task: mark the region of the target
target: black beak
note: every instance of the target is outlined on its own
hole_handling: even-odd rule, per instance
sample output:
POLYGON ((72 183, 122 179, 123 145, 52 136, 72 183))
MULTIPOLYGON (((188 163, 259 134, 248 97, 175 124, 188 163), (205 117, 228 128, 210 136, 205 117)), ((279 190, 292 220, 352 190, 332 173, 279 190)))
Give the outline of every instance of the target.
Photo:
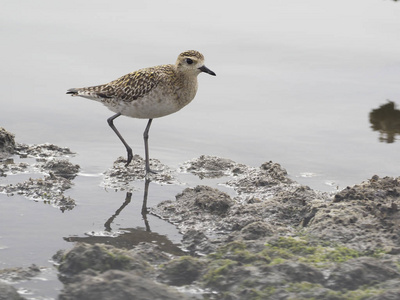
POLYGON ((205 66, 204 64, 203 66, 198 69, 201 70, 201 71, 209 74, 213 76, 216 76, 216 74, 205 66))

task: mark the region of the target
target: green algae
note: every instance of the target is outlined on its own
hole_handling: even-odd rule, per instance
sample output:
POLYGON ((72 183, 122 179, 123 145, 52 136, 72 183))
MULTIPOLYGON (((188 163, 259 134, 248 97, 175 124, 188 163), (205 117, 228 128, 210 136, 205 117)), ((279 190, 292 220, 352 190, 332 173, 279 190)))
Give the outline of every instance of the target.
POLYGON ((173 285, 179 286, 189 284, 198 278, 201 272, 204 263, 197 258, 190 256, 184 256, 177 258, 170 261, 165 264, 160 265, 160 267, 162 274, 161 278, 167 278, 164 280, 173 285))
POLYGON ((71 251, 64 254, 60 261, 59 270, 66 273, 75 274, 82 272, 83 270, 90 269, 102 272, 112 269, 125 270, 133 270, 131 269, 146 271, 151 270, 151 267, 148 263, 135 260, 128 252, 124 250, 111 248, 103 244, 97 244, 92 247, 90 247, 84 244, 80 244, 71 251))
POLYGON ((275 263, 290 259, 295 261, 306 262, 318 267, 324 266, 326 264, 345 262, 345 261, 367 255, 361 252, 344 246, 326 243, 323 245, 317 244, 313 241, 308 241, 307 238, 280 237, 276 240, 265 244, 266 248, 263 250, 263 254, 271 257, 273 265, 275 263))
POLYGON ((235 241, 221 247, 214 253, 209 255, 209 259, 229 259, 240 262, 246 264, 250 264, 258 262, 261 263, 268 263, 272 260, 269 256, 264 253, 260 252, 253 252, 247 249, 247 245, 244 243, 239 241, 235 241))
POLYGON ((215 260, 228 259, 245 264, 257 264, 274 265, 282 263, 288 260, 312 264, 313 266, 322 267, 336 263, 340 263, 345 262, 351 259, 358 258, 363 256, 380 257, 386 253, 382 250, 377 250, 370 253, 362 252, 337 244, 324 242, 320 244, 305 237, 298 238, 288 237, 279 237, 278 239, 270 241, 264 245, 263 250, 256 252, 252 251, 243 241, 235 241, 221 247, 214 253, 209 255, 207 259, 215 260))
POLYGON ((217 259, 219 260, 212 261, 209 266, 208 271, 202 278, 204 283, 208 286, 218 287, 223 285, 226 276, 233 268, 235 266, 238 264, 237 262, 229 259, 217 259))
MULTIPOLYGON (((243 241, 234 241, 220 247, 213 253, 205 257, 206 263, 205 271, 199 280, 206 287, 239 292, 246 299, 272 299, 276 296, 286 295, 288 299, 326 299, 330 300, 353 299, 360 300, 380 294, 383 290, 374 286, 364 287, 352 291, 344 290, 333 290, 318 283, 305 281, 301 282, 286 282, 284 278, 279 279, 279 274, 276 280, 271 277, 271 281, 265 280, 259 275, 263 273, 268 276, 269 272, 276 273, 275 266, 289 262, 296 262, 320 269, 329 269, 337 264, 341 264, 351 259, 368 256, 373 257, 380 257, 386 253, 382 250, 376 250, 372 252, 364 252, 349 248, 339 244, 316 240, 308 236, 298 237, 280 237, 276 239, 270 239, 266 244, 255 247, 243 241)), ((231 299, 228 292, 227 296, 220 299, 231 299)))

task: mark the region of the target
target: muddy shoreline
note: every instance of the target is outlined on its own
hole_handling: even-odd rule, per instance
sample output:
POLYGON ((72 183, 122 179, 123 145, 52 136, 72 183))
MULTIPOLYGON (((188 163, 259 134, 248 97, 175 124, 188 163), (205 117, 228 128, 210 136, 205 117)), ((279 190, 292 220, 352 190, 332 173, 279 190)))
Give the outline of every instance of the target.
MULTIPOLYGON (((151 167, 160 171, 149 180, 162 184, 180 184, 175 173, 189 172, 200 178, 220 178, 221 187, 232 189, 233 194, 227 194, 223 189, 202 185, 186 188, 173 199, 169 199, 149 208, 147 212, 175 225, 183 235, 181 249, 173 253, 151 242, 144 242, 132 247, 117 247, 96 242, 90 243, 77 242, 71 250, 59 250, 53 257, 61 282, 65 285, 57 299, 296 299, 400 299, 400 178, 374 176, 370 179, 332 194, 317 191, 293 181, 280 164, 268 161, 256 169, 225 158, 202 156, 183 164, 180 170, 173 170, 154 159, 151 167)), ((43 176, 14 184, 0 185, 0 192, 9 195, 18 194, 30 199, 46 201, 63 211, 75 208, 75 200, 63 194, 72 187, 74 178, 78 175, 79 167, 68 160, 73 154, 72 150, 52 145, 26 145, 15 142, 12 134, 0 127, 0 176, 31 170, 43 176), (34 158, 34 162, 17 164, 8 158, 12 155, 34 158)), ((123 158, 117 159, 112 167, 104 172, 102 186, 130 193, 133 181, 144 181, 143 159, 136 155, 131 165, 125 168, 123 158)), ((41 271, 40 267, 33 265, 29 268, 0 269, 0 299, 25 299, 11 285, 4 282, 27 280, 41 271)))

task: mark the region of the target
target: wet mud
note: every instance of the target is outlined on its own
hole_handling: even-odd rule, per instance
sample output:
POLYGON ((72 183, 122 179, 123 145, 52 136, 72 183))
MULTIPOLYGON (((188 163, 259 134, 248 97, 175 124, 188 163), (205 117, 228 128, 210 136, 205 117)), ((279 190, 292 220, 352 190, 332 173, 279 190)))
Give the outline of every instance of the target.
MULTIPOLYGON (((134 190, 133 181, 140 181, 145 179, 145 171, 143 167, 145 163, 144 159, 138 155, 134 155, 131 162, 127 167, 125 158, 119 157, 114 163, 112 167, 104 172, 103 182, 102 185, 106 188, 122 191, 130 191, 134 190)), ((150 159, 150 166, 156 173, 151 175, 151 181, 162 184, 177 184, 178 181, 173 171, 167 166, 163 164, 157 159, 150 159)))
MULTIPOLYGON (((127 239, 118 247, 106 244, 98 239, 82 242, 77 238, 72 249, 59 251, 52 257, 64 287, 58 299, 267 299, 400 299, 400 178, 374 176, 361 183, 334 193, 323 193, 300 184, 289 178, 287 172, 280 164, 269 161, 258 167, 250 167, 228 159, 211 156, 202 156, 183 164, 179 170, 171 170, 156 159, 152 161, 152 167, 161 171, 146 178, 162 184, 179 184, 179 174, 187 172, 200 178, 211 178, 220 184, 216 187, 203 184, 185 188, 172 199, 168 199, 149 209, 149 213, 175 225, 183 235, 180 250, 172 253, 161 245, 146 241, 132 246, 127 239)), ((30 146, 19 146, 15 144, 13 149, 3 147, 3 153, 23 153, 36 159, 33 163, 13 164, 5 159, 0 166, 3 175, 35 169, 44 174, 40 184, 34 179, 10 186, 0 186, 0 191, 7 194, 20 193, 28 198, 41 197, 57 206, 57 197, 70 187, 80 168, 68 163, 68 157, 73 154, 60 149, 48 156, 33 152, 30 146)), ((103 186, 114 189, 132 191, 131 181, 145 180, 142 157, 135 156, 132 165, 125 168, 123 158, 118 159, 111 168, 104 173, 103 186)), ((0 300, 7 292, 11 300, 20 297, 8 284, 0 284, 0 300)), ((56 146, 42 148, 45 153, 56 146)))
POLYGON ((52 144, 30 145, 16 143, 12 134, 4 134, 4 129, 0 128, 0 138, 4 139, 0 143, 0 151, 3 156, 0 165, 0 176, 5 177, 12 174, 32 174, 35 178, 30 178, 22 182, 11 183, 5 185, 0 183, 0 193, 4 193, 10 196, 17 194, 36 201, 43 201, 52 205, 63 211, 73 209, 76 204, 74 199, 64 195, 64 191, 72 187, 73 183, 72 181, 79 171, 80 167, 71 163, 68 158, 75 154, 68 148, 63 148, 52 144), (8 157, 16 155, 28 161, 15 163, 13 159, 8 157))

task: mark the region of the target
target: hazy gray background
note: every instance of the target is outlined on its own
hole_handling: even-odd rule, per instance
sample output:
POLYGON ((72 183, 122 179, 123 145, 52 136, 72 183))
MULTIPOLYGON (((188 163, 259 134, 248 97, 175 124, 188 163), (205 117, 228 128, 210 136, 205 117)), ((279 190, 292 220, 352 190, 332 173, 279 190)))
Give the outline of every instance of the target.
MULTIPOLYGON (((375 174, 399 176, 399 141, 391 144, 378 142, 379 134, 370 129, 369 112, 389 100, 400 103, 399 75, 400 71, 400 4, 389 0, 351 0, 323 1, 319 0, 255 1, 200 1, 187 3, 183 1, 14 1, 2 0, 0 14, 0 78, 1 82, 0 111, 0 125, 15 134, 17 141, 30 144, 47 142, 70 148, 78 154, 72 161, 81 165, 83 175, 100 174, 110 167, 117 156, 126 155, 124 148, 105 120, 113 114, 100 104, 83 98, 72 98, 64 93, 69 88, 105 83, 139 68, 175 62, 177 55, 184 50, 197 49, 205 55, 206 65, 217 73, 216 78, 203 73, 199 77, 199 91, 194 101, 178 113, 154 121, 150 133, 150 155, 175 169, 185 161, 203 154, 217 155, 256 167, 269 160, 280 163, 293 178, 316 189, 330 191, 359 183, 375 174)), ((62 237, 81 236, 88 232, 104 230, 104 223, 124 201, 126 194, 107 191, 100 187, 101 176, 77 176, 74 186, 67 194, 77 200, 78 206, 72 211, 61 214, 59 210, 15 196, 0 195, 0 268, 35 263, 49 266, 48 260, 58 249, 70 246, 62 237)), ((114 123, 137 154, 144 155, 142 135, 147 121, 120 117, 114 123)), ((139 182, 131 203, 114 222, 113 229, 144 227, 140 212, 143 182, 139 182)), ((149 207, 164 199, 172 199, 184 186, 162 186, 150 184, 149 207)), ((149 215, 151 230, 165 235, 179 243, 179 236, 173 226, 149 215)), ((53 273, 53 280, 32 283, 37 294, 56 295, 58 287, 53 273)), ((22 176, 0 178, 0 184, 24 180, 22 176)), ((191 185, 206 183, 188 177, 191 185)))
MULTIPOLYGON (((396 2, 379 0, 325 1, 249 1, 236 4, 230 1, 203 1, 190 5, 180 1, 89 1, 2 1, 1 20, 1 125, 15 133, 18 141, 29 143, 49 142, 67 146, 79 154, 76 160, 86 172, 102 172, 117 156, 126 154, 122 145, 107 125, 106 119, 113 114, 100 104, 85 99, 71 98, 64 94, 67 88, 105 83, 139 68, 174 62, 179 53, 188 49, 197 49, 206 56, 206 65, 217 73, 217 78, 202 73, 199 77, 199 92, 193 103, 176 114, 154 121, 150 134, 151 156, 175 167, 185 160, 204 154, 224 156, 254 166, 272 160, 283 165, 294 178, 311 172, 314 177, 299 179, 315 188, 332 190, 326 183, 333 182, 341 187, 357 183, 374 175, 398 175, 397 144, 378 143, 378 134, 369 129, 368 112, 389 100, 400 101, 399 77, 400 67, 400 6, 396 2)), ((143 154, 142 135, 146 121, 120 117, 115 123, 137 153, 143 154)))

